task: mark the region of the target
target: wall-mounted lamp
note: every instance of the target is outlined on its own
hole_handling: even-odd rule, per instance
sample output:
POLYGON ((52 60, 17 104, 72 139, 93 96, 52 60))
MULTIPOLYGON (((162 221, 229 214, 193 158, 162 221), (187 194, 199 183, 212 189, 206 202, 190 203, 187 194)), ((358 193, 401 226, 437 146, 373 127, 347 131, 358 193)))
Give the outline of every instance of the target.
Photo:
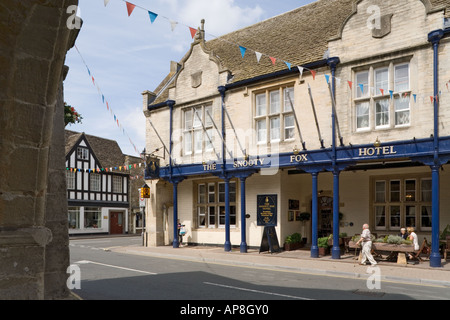
POLYGON ((379 148, 381 145, 381 143, 378 137, 377 138, 374 144, 374 147, 379 148))

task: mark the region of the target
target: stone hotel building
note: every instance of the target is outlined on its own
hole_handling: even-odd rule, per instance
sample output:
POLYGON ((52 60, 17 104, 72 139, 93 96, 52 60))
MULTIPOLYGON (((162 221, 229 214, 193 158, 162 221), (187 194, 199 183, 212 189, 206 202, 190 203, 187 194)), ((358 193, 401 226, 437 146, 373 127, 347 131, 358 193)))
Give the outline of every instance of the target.
MULTIPOLYGON (((368 222, 376 235, 398 234, 401 227, 414 226, 421 242, 424 237, 432 243, 431 266, 441 266, 438 246, 440 233, 450 222, 450 42, 450 0, 320 0, 297 9, 206 42, 204 20, 189 50, 179 63, 171 62, 170 73, 153 92, 143 92, 147 141, 146 150, 150 152, 147 162, 146 179, 152 191, 147 207, 147 242, 149 246, 179 245, 176 233, 177 220, 187 227, 184 243, 224 246, 226 251, 239 246, 244 253, 248 247, 260 247, 264 226, 274 227, 281 245, 288 235, 298 232, 311 244, 311 256, 318 257, 317 238, 331 234, 337 245, 339 233, 359 234, 363 224, 368 222), (312 216, 309 220, 298 219, 306 212, 312 216)), ((332 258, 340 259, 339 247, 335 245, 332 250, 332 258)))

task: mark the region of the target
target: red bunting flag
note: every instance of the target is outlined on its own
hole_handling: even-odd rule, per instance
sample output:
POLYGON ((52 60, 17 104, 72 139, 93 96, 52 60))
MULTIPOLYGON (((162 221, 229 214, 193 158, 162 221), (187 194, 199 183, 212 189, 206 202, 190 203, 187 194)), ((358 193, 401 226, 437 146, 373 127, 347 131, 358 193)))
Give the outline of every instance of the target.
POLYGON ((434 97, 432 96, 430 96, 431 103, 435 102, 434 101, 434 97))
POLYGON ((131 3, 127 2, 126 3, 128 14, 128 16, 130 16, 135 8, 137 6, 131 3))
POLYGON ((349 84, 350 89, 352 89, 352 82, 350 81, 348 81, 348 86, 349 84))
POLYGON ((384 89, 380 89, 382 95, 384 96, 384 89))
POLYGON ((272 57, 269 57, 272 62, 273 65, 277 64, 276 63, 276 58, 272 57))
POLYGON ((193 40, 198 30, 191 27, 189 27, 189 28, 191 35, 191 36, 193 40))
POLYGON ((92 81, 95 86, 95 81, 93 76, 92 78, 92 81))
POLYGON ((109 110, 109 106, 108 101, 106 101, 107 109, 108 110, 109 110))
POLYGON ((316 75, 316 71, 312 70, 310 70, 313 77, 313 80, 315 80, 316 75))

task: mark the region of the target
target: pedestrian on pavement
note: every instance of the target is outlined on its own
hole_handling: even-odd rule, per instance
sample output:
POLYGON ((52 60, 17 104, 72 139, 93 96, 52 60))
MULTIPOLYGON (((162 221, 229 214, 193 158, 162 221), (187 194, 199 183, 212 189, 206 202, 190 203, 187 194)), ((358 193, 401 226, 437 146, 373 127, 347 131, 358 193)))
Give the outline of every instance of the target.
POLYGON ((177 225, 178 230, 179 242, 180 246, 182 246, 183 237, 186 233, 185 225, 182 225, 180 222, 180 220, 178 220, 178 227, 177 225))
POLYGON ((371 233, 369 229, 369 225, 364 223, 363 228, 363 229, 360 240, 357 243, 358 246, 361 242, 362 244, 362 256, 361 265, 365 265, 365 264, 368 259, 372 266, 378 265, 377 264, 377 263, 374 259, 371 253, 372 245, 371 233))

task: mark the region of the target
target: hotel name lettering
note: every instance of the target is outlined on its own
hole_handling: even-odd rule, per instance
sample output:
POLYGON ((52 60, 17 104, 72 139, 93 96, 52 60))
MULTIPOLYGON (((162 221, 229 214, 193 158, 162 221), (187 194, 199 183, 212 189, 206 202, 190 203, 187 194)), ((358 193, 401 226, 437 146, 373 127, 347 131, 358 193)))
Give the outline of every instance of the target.
POLYGON ((371 156, 390 155, 394 155, 398 152, 394 150, 394 146, 386 146, 384 147, 378 147, 364 148, 360 148, 359 151, 359 157, 367 156, 371 156))
MULTIPOLYGON (((375 156, 395 155, 398 152, 394 150, 394 146, 385 146, 383 147, 378 147, 358 148, 358 157, 375 156)), ((256 159, 235 161, 232 168, 242 168, 258 166, 263 166, 266 159, 256 159)), ((295 155, 290 155, 290 163, 294 163, 309 162, 308 154, 299 154, 295 155)), ((204 164, 203 167, 204 171, 213 171, 217 170, 217 166, 214 162, 214 164, 204 164)))
MULTIPOLYGON (((250 159, 252 160, 247 160, 235 161, 233 165, 233 168, 242 168, 258 166, 263 166, 265 163, 265 159, 250 159)), ((212 171, 217 170, 217 164, 213 163, 215 164, 204 164, 203 166, 203 170, 206 171, 212 171)))

